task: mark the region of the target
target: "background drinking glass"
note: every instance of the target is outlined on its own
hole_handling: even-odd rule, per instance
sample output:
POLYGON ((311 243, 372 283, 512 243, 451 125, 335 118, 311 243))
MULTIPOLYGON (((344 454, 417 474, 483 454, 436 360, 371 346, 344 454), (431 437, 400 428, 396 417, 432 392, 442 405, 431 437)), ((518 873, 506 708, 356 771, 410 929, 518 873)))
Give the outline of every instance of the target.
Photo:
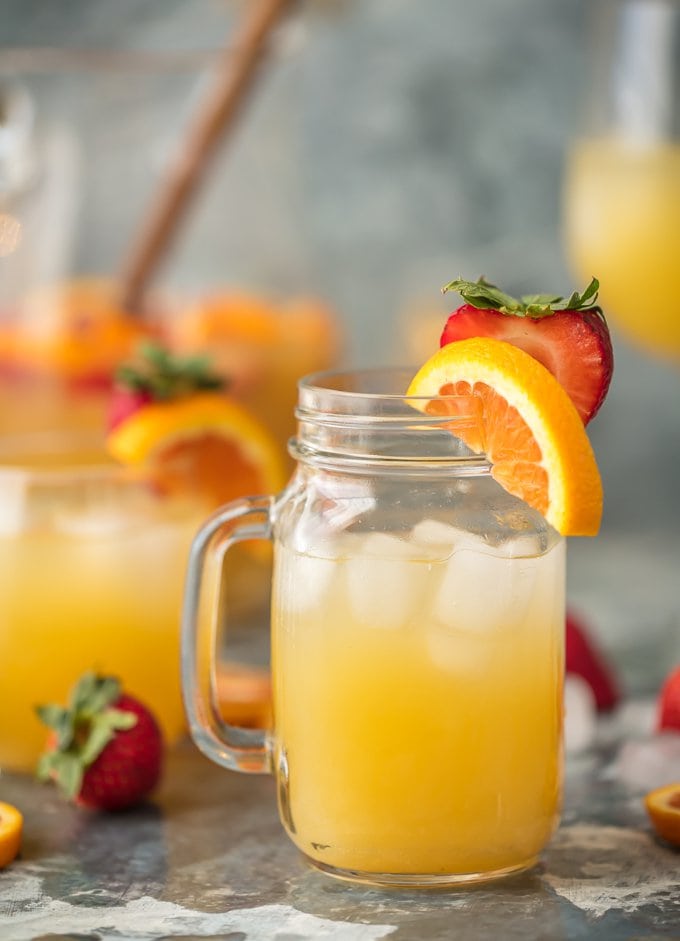
POLYGON ((565 227, 567 248, 575 271, 582 280, 596 273, 602 284, 601 300, 612 322, 618 325, 628 338, 645 349, 680 363, 680 292, 676 291, 680 250, 680 5, 676 0, 599 0, 591 5, 591 77, 586 90, 583 123, 569 153, 565 189, 565 227))
MULTIPOLYGON (((607 480, 604 537, 608 539, 606 562, 599 566, 584 546, 584 560, 610 582, 613 601, 600 619, 616 648, 630 689, 659 684, 670 664, 680 657, 680 610, 672 589, 672 570, 678 566, 677 540, 672 534, 680 504, 670 484, 680 468, 679 375, 669 370, 680 365, 680 293, 677 289, 680 252, 680 4, 677 0, 595 0, 584 12, 584 33, 587 39, 580 118, 567 151, 563 192, 563 238, 573 271, 581 281, 596 274, 601 284, 600 300, 614 334, 616 366, 612 408, 593 430, 607 480), (634 440, 636 455, 621 452, 621 442, 634 440), (655 456, 642 468, 643 453, 655 456)), ((597 593, 593 573, 590 592, 597 593)), ((604 607, 595 600, 595 614, 604 607)))

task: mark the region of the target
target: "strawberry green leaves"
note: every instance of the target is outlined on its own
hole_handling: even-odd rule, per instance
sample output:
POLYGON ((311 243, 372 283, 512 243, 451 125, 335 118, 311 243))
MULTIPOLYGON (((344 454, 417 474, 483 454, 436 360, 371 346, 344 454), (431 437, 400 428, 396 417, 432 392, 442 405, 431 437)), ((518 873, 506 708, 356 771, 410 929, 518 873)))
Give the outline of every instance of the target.
POLYGON ((172 399, 199 391, 220 390, 225 386, 225 379, 212 371, 207 357, 201 355, 181 357, 173 354, 161 346, 148 342, 141 346, 139 353, 139 361, 134 364, 124 364, 116 371, 116 384, 138 393, 147 393, 150 399, 154 401, 172 399))
POLYGON ((109 404, 107 425, 110 432, 143 407, 153 402, 165 402, 182 398, 188 398, 199 392, 222 391, 226 385, 225 379, 211 370, 208 359, 201 355, 179 357, 158 344, 149 342, 142 345, 134 362, 121 365, 116 372, 116 381, 109 404))
POLYGON ((481 277, 475 282, 457 279, 444 286, 441 292, 455 291, 460 294, 467 303, 479 309, 497 310, 506 315, 539 319, 553 314, 558 311, 569 310, 577 311, 586 310, 596 310, 604 320, 603 312, 596 305, 600 282, 594 277, 582 293, 574 292, 567 298, 556 295, 540 294, 526 295, 516 299, 481 277))
POLYGON ((51 729, 54 735, 55 747, 41 757, 35 773, 40 781, 55 780, 66 797, 74 798, 80 790, 85 770, 94 762, 117 732, 133 728, 137 722, 137 716, 133 713, 114 708, 113 704, 120 698, 121 690, 119 681, 112 677, 104 677, 91 673, 86 673, 74 688, 67 707, 55 705, 41 705, 36 707, 36 712, 41 721, 51 729))

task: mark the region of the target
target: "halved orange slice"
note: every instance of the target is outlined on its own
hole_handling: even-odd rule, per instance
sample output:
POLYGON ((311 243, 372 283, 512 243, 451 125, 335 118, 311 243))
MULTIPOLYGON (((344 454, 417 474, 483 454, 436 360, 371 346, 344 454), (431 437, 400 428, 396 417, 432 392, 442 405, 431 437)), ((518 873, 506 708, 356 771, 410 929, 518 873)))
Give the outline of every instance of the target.
POLYGON ((17 808, 4 802, 0 802, 0 869, 4 868, 16 857, 20 849, 23 826, 23 816, 17 808))
POLYGON ((245 495, 276 494, 284 484, 283 458, 278 445, 260 423, 243 407, 223 394, 207 392, 164 401, 157 401, 143 406, 115 427, 108 436, 107 443, 110 455, 127 465, 152 467, 165 487, 177 491, 198 494, 211 509, 245 495))
POLYGON ((680 781, 659 788, 647 794, 644 799, 645 806, 655 830, 663 839, 676 846, 680 846, 680 781))
POLYGON ((568 395, 551 373, 528 353, 504 341, 477 337, 454 342, 441 348, 421 367, 409 386, 407 395, 431 397, 422 407, 427 413, 440 415, 455 411, 455 400, 447 400, 441 396, 475 396, 480 425, 477 430, 454 429, 474 451, 484 451, 492 465, 492 475, 505 489, 541 512, 549 523, 562 535, 595 535, 599 528, 602 511, 602 486, 594 455, 582 422, 568 395))

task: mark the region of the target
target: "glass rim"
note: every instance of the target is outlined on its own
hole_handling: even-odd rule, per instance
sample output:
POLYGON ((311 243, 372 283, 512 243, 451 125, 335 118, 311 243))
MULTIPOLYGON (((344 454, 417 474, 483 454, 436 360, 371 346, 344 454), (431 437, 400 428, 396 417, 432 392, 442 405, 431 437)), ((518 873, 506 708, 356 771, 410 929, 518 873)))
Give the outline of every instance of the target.
POLYGON ((337 385, 333 385, 332 381, 354 378, 365 381, 373 378, 377 379, 400 376, 404 377, 406 386, 418 371, 418 366, 383 366, 375 367, 322 370, 305 375, 298 380, 298 389, 301 396, 306 393, 318 393, 322 395, 336 396, 340 399, 375 400, 383 400, 393 403, 415 401, 427 402, 436 399, 457 401, 470 400, 474 396, 457 394, 431 394, 409 395, 404 391, 356 388, 343 388, 337 385))
POLYGON ((473 440, 483 441, 482 401, 475 393, 406 395, 406 390, 417 371, 415 367, 383 366, 375 368, 329 370, 310 374, 301 378, 298 384, 299 396, 295 414, 298 421, 297 435, 290 441, 289 450, 294 458, 320 465, 364 470, 372 466, 380 470, 431 473, 468 465, 472 474, 489 466, 485 453, 469 446, 471 432, 473 440), (437 403, 439 407, 429 408, 431 403, 437 403))
MULTIPOLYGON (((19 431, 0 435, 0 480, 23 477, 39 481, 63 481, 75 479, 87 480, 117 480, 130 479, 133 475, 132 469, 118 463, 107 454, 104 437, 100 433, 84 431, 49 431, 23 432, 19 431), (66 464, 57 463, 60 456, 74 458, 66 464), (51 457, 55 458, 54 464, 48 461, 51 457)), ((139 480, 140 472, 134 474, 139 480)))
POLYGON ((481 417, 481 400, 474 394, 432 394, 408 395, 405 391, 417 371, 417 367, 387 366, 386 367, 327 370, 308 374, 298 381, 298 399, 294 414, 300 423, 342 428, 360 427, 371 430, 403 427, 404 431, 421 431, 426 427, 438 427, 453 430, 454 426, 479 425, 481 417), (433 410, 426 407, 434 401, 444 404, 441 409, 433 410))

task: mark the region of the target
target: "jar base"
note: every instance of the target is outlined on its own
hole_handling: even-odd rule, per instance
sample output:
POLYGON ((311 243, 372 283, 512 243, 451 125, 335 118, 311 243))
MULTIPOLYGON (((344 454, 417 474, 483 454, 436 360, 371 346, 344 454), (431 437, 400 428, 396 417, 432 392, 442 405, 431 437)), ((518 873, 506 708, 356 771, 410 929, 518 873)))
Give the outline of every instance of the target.
POLYGON ((304 858, 311 866, 327 875, 343 881, 368 886, 388 888, 421 889, 453 888, 499 880, 525 872, 537 865, 539 857, 535 856, 514 865, 491 871, 456 873, 389 873, 367 872, 336 867, 329 865, 303 854, 304 858))

